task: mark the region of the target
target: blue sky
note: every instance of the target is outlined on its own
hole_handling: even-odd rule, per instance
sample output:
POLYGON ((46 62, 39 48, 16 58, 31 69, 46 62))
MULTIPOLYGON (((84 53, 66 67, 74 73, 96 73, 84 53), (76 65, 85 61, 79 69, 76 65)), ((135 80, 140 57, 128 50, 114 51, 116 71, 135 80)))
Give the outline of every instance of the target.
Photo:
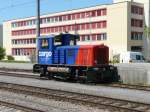
MULTIPOLYGON (((22 18, 26 17, 35 16, 36 14, 36 0, 1 0, 0 9, 0 23, 1 25, 3 21, 5 21, 13 19, 22 18)), ((45 14, 50 13, 62 11, 73 9, 81 8, 91 6, 103 4, 107 4, 112 3, 112 0, 41 0, 41 14, 45 14)))

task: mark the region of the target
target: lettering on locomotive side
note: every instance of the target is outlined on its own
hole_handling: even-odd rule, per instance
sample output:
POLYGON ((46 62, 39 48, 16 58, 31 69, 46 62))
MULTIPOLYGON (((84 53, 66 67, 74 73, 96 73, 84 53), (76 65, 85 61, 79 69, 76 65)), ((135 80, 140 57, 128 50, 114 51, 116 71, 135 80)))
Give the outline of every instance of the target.
POLYGON ((42 57, 51 57, 52 56, 52 52, 50 51, 39 51, 39 56, 42 57))

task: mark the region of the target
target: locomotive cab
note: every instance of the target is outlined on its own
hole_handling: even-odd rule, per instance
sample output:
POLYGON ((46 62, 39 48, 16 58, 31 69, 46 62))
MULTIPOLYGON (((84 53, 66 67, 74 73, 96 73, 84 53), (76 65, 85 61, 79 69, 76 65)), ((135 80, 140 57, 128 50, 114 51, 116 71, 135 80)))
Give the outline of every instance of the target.
POLYGON ((57 47, 66 46, 76 45, 77 41, 77 40, 79 37, 78 35, 66 34, 62 34, 55 36, 51 36, 39 37, 38 40, 38 64, 53 64, 54 57, 55 51, 55 49, 59 48, 57 47))

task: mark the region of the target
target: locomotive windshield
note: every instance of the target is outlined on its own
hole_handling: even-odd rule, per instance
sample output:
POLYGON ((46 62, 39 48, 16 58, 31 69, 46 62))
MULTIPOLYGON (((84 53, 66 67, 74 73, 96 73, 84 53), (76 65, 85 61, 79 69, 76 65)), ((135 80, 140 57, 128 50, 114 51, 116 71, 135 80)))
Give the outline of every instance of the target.
POLYGON ((66 34, 61 34, 54 37, 54 45, 65 46, 66 45, 70 45, 71 46, 76 45, 76 43, 79 38, 79 36, 78 35, 66 34))
POLYGON ((61 46, 62 44, 62 35, 58 35, 54 37, 54 45, 56 46, 57 45, 61 46))
POLYGON ((77 40, 78 42, 79 36, 80 35, 71 35, 70 37, 70 41, 69 45, 72 46, 76 45, 77 40))

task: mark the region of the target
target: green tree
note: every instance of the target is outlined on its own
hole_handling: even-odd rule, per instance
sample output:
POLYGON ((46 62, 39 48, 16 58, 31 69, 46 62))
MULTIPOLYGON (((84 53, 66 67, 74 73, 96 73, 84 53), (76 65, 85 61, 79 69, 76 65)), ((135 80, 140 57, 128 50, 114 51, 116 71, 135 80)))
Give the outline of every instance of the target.
POLYGON ((0 48, 0 60, 4 59, 6 52, 5 54, 5 49, 1 47, 0 48))
POLYGON ((149 26, 145 26, 145 33, 147 38, 150 38, 150 27, 149 26))
MULTIPOLYGON (((145 26, 145 29, 144 29, 147 43, 147 47, 146 45, 148 52, 149 50, 150 44, 149 46, 150 42, 150 26, 145 26)), ((149 51, 146 57, 145 57, 147 61, 149 61, 150 63, 150 60, 149 51)))

